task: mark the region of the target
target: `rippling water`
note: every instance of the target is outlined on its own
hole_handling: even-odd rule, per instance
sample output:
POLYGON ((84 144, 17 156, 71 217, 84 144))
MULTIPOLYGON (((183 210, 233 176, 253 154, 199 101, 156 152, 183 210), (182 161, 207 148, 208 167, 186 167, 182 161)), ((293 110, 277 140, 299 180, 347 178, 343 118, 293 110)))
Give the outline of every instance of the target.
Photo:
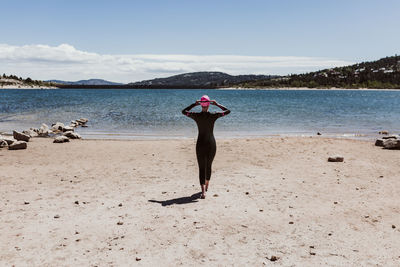
MULTIPOLYGON (((231 109, 231 114, 218 120, 215 127, 215 136, 231 136, 296 135, 314 135, 317 131, 330 135, 347 136, 362 135, 371 136, 383 129, 400 134, 400 91, 356 90, 184 90, 180 89, 138 90, 126 90, 110 89, 106 90, 74 89, 59 89, 55 90, 0 90, 0 132, 10 132, 14 129, 21 130, 32 127, 38 127, 43 123, 50 124, 59 121, 65 123, 81 117, 89 117, 89 128, 80 128, 79 132, 88 138, 99 138, 174 137, 195 137, 197 133, 195 122, 181 114, 181 110, 205 94, 231 109)), ((201 111, 198 106, 193 111, 201 111)), ((212 106, 212 111, 219 110, 212 106)))

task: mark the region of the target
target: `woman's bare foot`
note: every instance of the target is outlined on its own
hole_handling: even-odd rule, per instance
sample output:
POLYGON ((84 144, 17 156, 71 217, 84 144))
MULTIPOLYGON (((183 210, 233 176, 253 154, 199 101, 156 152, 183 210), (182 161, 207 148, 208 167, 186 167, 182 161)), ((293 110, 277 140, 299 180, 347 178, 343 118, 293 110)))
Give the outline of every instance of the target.
POLYGON ((205 185, 203 184, 202 183, 201 188, 202 192, 200 197, 201 199, 205 199, 205 185))

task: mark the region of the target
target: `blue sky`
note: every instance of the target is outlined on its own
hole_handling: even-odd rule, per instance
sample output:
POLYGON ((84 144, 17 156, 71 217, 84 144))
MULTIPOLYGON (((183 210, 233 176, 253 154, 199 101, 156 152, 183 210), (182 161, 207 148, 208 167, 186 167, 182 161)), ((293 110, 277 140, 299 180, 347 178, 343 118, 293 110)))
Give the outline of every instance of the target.
MULTIPOLYGON (((213 63, 213 58, 209 58, 206 64, 199 66, 182 64, 186 60, 175 60, 176 64, 169 70, 167 65, 159 66, 163 58, 153 59, 149 63, 157 61, 158 66, 152 65, 156 71, 138 69, 138 64, 130 68, 134 74, 125 68, 125 72, 108 76, 105 78, 120 81, 129 81, 169 75, 185 71, 196 71, 208 67, 214 70, 229 71, 233 74, 246 73, 284 74, 310 71, 326 67, 327 64, 338 65, 376 59, 400 53, 400 1, 395 0, 381 1, 362 0, 310 1, 292 1, 288 0, 264 1, 251 0, 243 1, 210 1, 206 0, 198 1, 155 1, 100 1, 83 0, 20 1, 1 1, 2 13, 0 17, 1 32, 0 39, 4 51, 0 53, 0 61, 5 69, 0 68, 0 72, 22 71, 21 75, 26 75, 41 79, 61 78, 66 79, 93 78, 86 75, 101 77, 106 73, 93 65, 93 72, 73 73, 53 73, 48 70, 61 68, 61 60, 51 65, 51 59, 47 58, 47 67, 42 59, 36 57, 37 53, 35 46, 43 45, 54 51, 59 51, 58 46, 65 44, 64 48, 69 47, 68 53, 87 53, 100 56, 120 55, 119 62, 125 55, 137 63, 141 60, 147 64, 150 60, 138 59, 134 55, 185 55, 198 57, 205 56, 238 56, 239 61, 235 63, 235 68, 226 68, 225 59, 223 64, 213 63), (288 57, 285 67, 277 65, 275 69, 271 64, 275 57, 288 57), (254 69, 250 66, 253 61, 261 58, 268 61, 268 68, 264 63, 254 69), (294 64, 290 68, 290 62, 297 59, 305 61, 310 59, 314 64, 294 64), (242 56, 250 56, 255 58, 242 61, 242 56), (7 55, 12 47, 13 57, 7 55), (24 46, 30 46, 30 51, 24 50, 24 46), (40 62, 36 71, 34 62, 40 62), (56 77, 49 77, 45 75, 59 75, 56 77)), ((95 61, 91 58, 93 64, 105 64, 105 59, 95 61)))

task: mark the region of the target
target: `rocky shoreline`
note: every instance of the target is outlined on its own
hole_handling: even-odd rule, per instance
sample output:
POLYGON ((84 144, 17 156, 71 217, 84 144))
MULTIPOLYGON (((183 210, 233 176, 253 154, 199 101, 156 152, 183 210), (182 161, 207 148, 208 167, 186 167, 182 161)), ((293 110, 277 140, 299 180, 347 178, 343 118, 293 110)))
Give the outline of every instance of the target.
POLYGON ((51 128, 47 125, 43 123, 40 128, 31 128, 27 130, 20 132, 14 130, 12 137, 10 136, 0 135, 0 148, 7 148, 10 150, 15 150, 26 149, 28 145, 27 144, 32 138, 36 138, 40 137, 45 138, 54 138, 53 143, 61 143, 68 142, 72 139, 83 139, 78 133, 75 133, 75 129, 78 127, 87 127, 88 118, 81 118, 76 120, 71 121, 69 125, 59 122, 52 124, 51 128))

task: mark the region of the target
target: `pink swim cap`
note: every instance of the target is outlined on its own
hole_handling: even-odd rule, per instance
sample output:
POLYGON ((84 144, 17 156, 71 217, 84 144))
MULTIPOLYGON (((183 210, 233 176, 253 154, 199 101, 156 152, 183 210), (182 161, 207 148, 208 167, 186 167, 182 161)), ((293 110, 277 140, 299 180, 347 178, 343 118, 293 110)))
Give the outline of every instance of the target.
POLYGON ((208 107, 210 104, 210 99, 207 95, 203 95, 200 100, 201 101, 208 101, 206 102, 202 102, 200 103, 202 107, 208 107))

